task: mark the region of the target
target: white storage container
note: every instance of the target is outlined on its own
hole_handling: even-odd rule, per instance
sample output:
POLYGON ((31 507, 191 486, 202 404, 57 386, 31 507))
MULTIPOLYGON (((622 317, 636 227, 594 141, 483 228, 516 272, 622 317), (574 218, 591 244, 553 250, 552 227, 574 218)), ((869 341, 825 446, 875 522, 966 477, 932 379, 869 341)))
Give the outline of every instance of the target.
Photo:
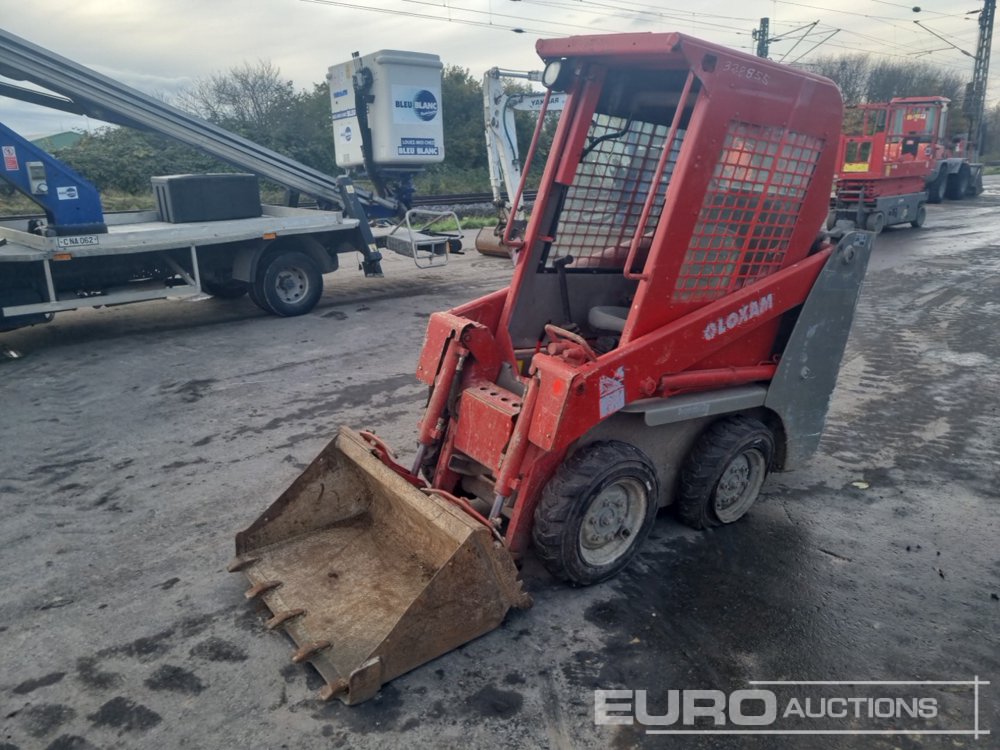
POLYGON ((441 73, 443 66, 438 55, 394 50, 382 50, 329 68, 327 78, 330 90, 337 166, 348 168, 363 166, 362 142, 355 97, 355 81, 366 81, 365 68, 370 72, 370 93, 373 98, 368 102, 367 109, 375 164, 385 167, 418 168, 422 165, 441 162, 444 158, 441 94, 441 73))

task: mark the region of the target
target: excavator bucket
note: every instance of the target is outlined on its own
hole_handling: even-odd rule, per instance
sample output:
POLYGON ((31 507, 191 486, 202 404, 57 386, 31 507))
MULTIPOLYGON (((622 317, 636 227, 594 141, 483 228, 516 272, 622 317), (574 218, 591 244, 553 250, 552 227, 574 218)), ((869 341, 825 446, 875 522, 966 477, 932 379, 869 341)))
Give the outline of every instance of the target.
POLYGON ((475 239, 475 247, 478 252, 485 255, 499 257, 510 257, 510 249, 502 243, 502 239, 494 227, 484 227, 479 230, 475 239))
POLYGON ((490 529, 446 500, 424 494, 373 454, 373 445, 349 429, 344 427, 303 473, 250 527, 236 535, 236 557, 229 570, 244 572, 251 584, 246 598, 262 600, 273 615, 266 627, 285 629, 297 646, 293 662, 310 661, 328 683, 319 694, 323 699, 340 698, 345 704, 357 704, 374 696, 382 684, 499 626, 510 607, 530 607, 530 599, 522 590, 512 558, 490 529))

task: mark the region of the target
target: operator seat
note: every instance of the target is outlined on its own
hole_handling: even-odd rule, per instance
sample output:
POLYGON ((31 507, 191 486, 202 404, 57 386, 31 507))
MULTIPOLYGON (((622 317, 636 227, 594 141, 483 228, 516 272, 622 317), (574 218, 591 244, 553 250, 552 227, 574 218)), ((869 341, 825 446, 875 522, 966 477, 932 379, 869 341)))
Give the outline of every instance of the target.
POLYGON ((623 331, 629 312, 629 307, 609 306, 596 306, 589 309, 588 314, 588 323, 594 330, 620 333, 623 331))

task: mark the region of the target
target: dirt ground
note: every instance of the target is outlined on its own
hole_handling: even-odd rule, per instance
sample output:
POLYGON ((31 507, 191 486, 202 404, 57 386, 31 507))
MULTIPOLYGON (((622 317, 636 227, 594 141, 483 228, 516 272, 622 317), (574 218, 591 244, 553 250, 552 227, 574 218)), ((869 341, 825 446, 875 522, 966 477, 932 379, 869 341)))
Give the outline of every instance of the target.
MULTIPOLYGON (((235 532, 254 520, 343 424, 373 429, 409 457, 425 391, 413 375, 427 316, 505 284, 510 263, 469 252, 437 270, 418 270, 397 255, 387 259, 384 280, 366 280, 347 267, 329 278, 322 302, 310 315, 288 320, 265 316, 247 300, 156 303, 64 314, 48 325, 1 335, 0 344, 23 352, 23 359, 0 361, 0 589, 0 749, 140 747, 551 747, 918 747, 996 746, 990 737, 653 737, 640 726, 595 726, 593 689, 737 689, 759 680, 992 680, 980 694, 980 727, 1000 731, 1000 228, 1000 180, 991 177, 987 193, 976 201, 931 208, 924 230, 888 230, 879 238, 820 453, 804 469, 767 480, 762 501, 741 523, 704 534, 683 529, 665 512, 637 563, 612 582, 582 590, 559 586, 529 557, 522 572, 536 606, 510 614, 502 628, 391 683, 373 700, 354 709, 315 700, 322 680, 307 666, 290 664, 291 641, 264 628, 261 614, 244 601, 245 579, 225 572, 235 532)), ((969 721, 968 693, 941 687, 942 718, 969 721)))

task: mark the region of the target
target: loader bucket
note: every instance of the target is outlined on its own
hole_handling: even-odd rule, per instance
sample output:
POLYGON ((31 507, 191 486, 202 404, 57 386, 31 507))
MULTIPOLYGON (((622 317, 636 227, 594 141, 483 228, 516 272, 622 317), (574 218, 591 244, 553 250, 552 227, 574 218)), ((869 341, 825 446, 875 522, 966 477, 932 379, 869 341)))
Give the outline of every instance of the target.
POLYGON ((294 482, 250 527, 236 535, 236 557, 229 570, 244 572, 251 583, 247 598, 260 598, 273 614, 266 627, 283 627, 298 647, 292 661, 310 661, 328 683, 319 695, 324 699, 338 697, 349 706, 374 697, 382 684, 499 626, 510 607, 530 607, 530 599, 522 590, 512 558, 488 528, 445 500, 425 495, 373 455, 371 445, 355 432, 342 427, 338 435, 294 482))

